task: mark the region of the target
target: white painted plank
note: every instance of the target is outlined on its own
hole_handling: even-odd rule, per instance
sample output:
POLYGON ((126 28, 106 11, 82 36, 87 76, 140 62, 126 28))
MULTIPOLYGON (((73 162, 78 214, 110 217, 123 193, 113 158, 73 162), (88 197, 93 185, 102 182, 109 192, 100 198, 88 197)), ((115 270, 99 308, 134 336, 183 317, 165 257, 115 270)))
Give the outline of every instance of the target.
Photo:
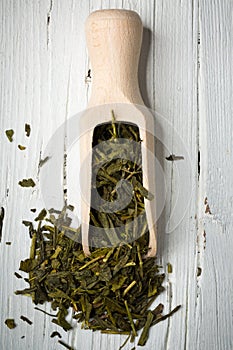
POLYGON ((232 80, 233 68, 232 15, 233 11, 233 1, 216 1, 209 2, 200 2, 200 72, 199 76, 200 106, 199 116, 200 124, 200 171, 199 214, 199 261, 202 271, 198 285, 198 301, 196 313, 196 340, 198 349, 232 349, 233 345, 233 298, 232 294, 233 280, 232 255, 233 241, 231 232, 233 221, 232 209, 233 187, 233 178, 231 172, 233 141, 232 142, 233 127, 232 116, 233 108, 232 104, 233 88, 232 80), (211 213, 205 213, 207 211, 206 197, 211 213))
POLYGON ((195 245, 196 235, 195 222, 197 179, 197 123, 196 118, 197 108, 196 95, 197 85, 196 81, 197 49, 197 2, 163 1, 156 2, 154 34, 154 77, 155 85, 154 96, 155 110, 171 123, 172 127, 168 130, 164 128, 162 134, 162 142, 157 143, 158 156, 163 166, 167 187, 167 202, 162 216, 159 221, 159 250, 158 255, 164 267, 169 261, 173 267, 173 273, 167 276, 167 299, 164 304, 173 309, 177 304, 182 304, 182 309, 164 324, 159 331, 155 329, 153 335, 155 340, 158 333, 158 349, 193 349, 187 346, 188 328, 189 321, 192 316, 192 305, 195 301, 195 277, 196 273, 195 260, 195 245), (173 153, 184 157, 184 159, 173 163, 164 158, 173 153), (174 213, 173 219, 169 218, 177 200, 179 201, 174 213), (183 141, 185 146, 179 145, 179 136, 183 141), (183 218, 179 225, 178 217, 183 218), (177 197, 179 190, 181 195, 177 197), (166 226, 170 219, 170 225, 166 226))

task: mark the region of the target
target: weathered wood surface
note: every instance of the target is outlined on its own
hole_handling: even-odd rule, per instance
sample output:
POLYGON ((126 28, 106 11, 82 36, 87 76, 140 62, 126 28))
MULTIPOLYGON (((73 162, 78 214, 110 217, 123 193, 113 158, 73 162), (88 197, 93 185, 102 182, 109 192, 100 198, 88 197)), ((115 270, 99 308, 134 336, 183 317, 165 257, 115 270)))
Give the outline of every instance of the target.
MULTIPOLYGON (((5 210, 0 253, 1 275, 0 282, 0 302, 1 308, 0 349, 20 349, 63 349, 50 335, 55 328, 49 317, 35 310, 29 298, 14 296, 14 290, 25 287, 25 283, 14 276, 21 259, 27 258, 30 242, 26 230, 21 224, 22 219, 30 218, 29 209, 41 205, 39 186, 32 190, 19 187, 18 180, 30 177, 39 180, 38 163, 48 141, 59 126, 72 115, 85 109, 90 93, 91 82, 85 81, 89 65, 84 36, 84 21, 92 10, 104 8, 123 8, 135 10, 140 14, 145 28, 140 68, 140 83, 145 103, 159 114, 158 123, 164 119, 172 125, 167 128, 159 124, 161 140, 157 142, 157 157, 163 169, 167 188, 165 209, 159 219, 158 260, 165 268, 169 261, 173 267, 173 272, 167 275, 165 284, 166 290, 160 298, 167 311, 181 303, 183 308, 171 318, 153 328, 145 349, 231 350, 233 346, 233 270, 231 260, 233 245, 232 231, 233 217, 232 211, 233 199, 232 154, 233 146, 232 97, 233 55, 232 24, 233 2, 229 0, 207 0, 107 1, 43 0, 37 1, 1 0, 1 24, 0 75, 1 79, 0 136, 1 147, 0 204, 5 210), (5 319, 14 317, 18 326, 10 331, 4 324, 5 319), (14 142, 10 144, 3 132, 11 128, 15 129, 14 142), (186 155, 184 160, 171 162, 164 159, 171 154, 186 155), (27 121, 32 128, 31 138, 25 138, 24 125, 27 121), (19 319, 23 314, 33 321, 32 327, 19 319), (19 151, 17 144, 27 145, 27 150, 19 151), (178 141, 178 136, 183 140, 184 147, 178 141), (179 218, 183 218, 178 226, 179 218), (9 240, 12 244, 6 245, 9 240)), ((65 341, 76 349, 118 349, 125 338, 84 331, 78 327, 67 335, 59 329, 65 341)), ((128 343, 124 349, 131 349, 133 344, 128 343)))

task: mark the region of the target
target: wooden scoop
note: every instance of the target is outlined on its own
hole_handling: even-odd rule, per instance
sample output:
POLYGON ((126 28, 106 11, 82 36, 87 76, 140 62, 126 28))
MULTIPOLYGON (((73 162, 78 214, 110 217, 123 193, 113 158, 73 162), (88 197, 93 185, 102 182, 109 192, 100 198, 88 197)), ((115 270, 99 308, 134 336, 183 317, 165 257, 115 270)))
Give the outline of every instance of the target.
MULTIPOLYGON (((140 138, 142 141, 142 159, 143 185, 147 190, 153 194, 155 193, 155 159, 152 155, 154 154, 154 138, 153 134, 154 126, 154 118, 144 104, 140 92, 138 82, 138 67, 142 38, 142 23, 138 14, 133 11, 112 9, 114 10, 101 10, 91 13, 87 19, 86 24, 86 37, 89 54, 92 65, 91 74, 93 78, 91 97, 87 109, 81 119, 80 124, 82 138, 80 137, 82 185, 81 214, 82 226, 82 243, 85 254, 89 255, 88 232, 89 228, 91 191, 91 157, 86 157, 92 153, 92 141, 94 128, 99 124, 107 122, 111 122, 111 110, 113 110, 115 115, 116 121, 122 121, 136 124, 139 128, 140 138)), ((150 235, 148 257, 156 255, 156 212, 155 199, 151 200, 145 199, 145 206, 146 214, 150 235)))

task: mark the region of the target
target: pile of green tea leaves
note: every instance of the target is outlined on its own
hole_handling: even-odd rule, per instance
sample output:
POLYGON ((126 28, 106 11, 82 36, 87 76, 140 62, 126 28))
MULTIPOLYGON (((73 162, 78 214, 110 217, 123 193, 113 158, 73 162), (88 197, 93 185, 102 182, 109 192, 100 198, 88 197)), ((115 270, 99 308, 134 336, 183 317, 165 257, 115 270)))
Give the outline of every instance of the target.
MULTIPOLYGON (((126 334, 133 342, 142 328, 137 345, 144 346, 148 338, 150 327, 165 319, 178 310, 180 305, 166 315, 162 315, 164 306, 160 304, 151 310, 153 302, 164 289, 162 285, 165 275, 161 273, 155 257, 144 258, 148 252, 149 235, 144 206, 144 198, 150 199, 151 195, 142 185, 141 150, 138 126, 117 122, 113 119, 112 123, 102 124, 95 129, 93 139, 92 167, 93 171, 92 184, 92 194, 90 216, 90 226, 102 228, 100 236, 90 232, 89 241, 91 250, 90 256, 85 256, 81 242, 81 229, 71 229, 71 220, 68 213, 73 207, 67 206, 60 212, 53 209, 48 211, 42 210, 33 222, 26 221, 22 222, 28 227, 31 239, 30 257, 20 263, 20 270, 29 274, 28 282, 30 287, 15 293, 30 296, 35 304, 51 303, 51 308, 57 313, 52 322, 62 327, 66 331, 70 330, 74 321, 82 324, 82 328, 112 334, 126 334), (104 205, 115 202, 120 194, 122 201, 126 201, 124 184, 116 190, 116 186, 123 178, 132 184, 131 193, 131 199, 123 209, 106 212, 104 205), (69 307, 73 310, 72 323, 67 321, 69 307), (118 150, 117 155, 109 140, 115 142, 118 150), (129 152, 135 156, 129 160, 129 152), (95 189, 100 196, 93 195, 95 189), (130 140, 131 144, 123 141, 130 140), (104 202, 97 202, 102 198, 104 202)), ((126 192, 131 190, 126 187, 126 192)))
POLYGON ((155 258, 142 259, 148 248, 148 233, 131 244, 123 244, 119 246, 94 249, 90 256, 86 257, 83 252, 82 245, 78 243, 80 231, 74 232, 64 225, 64 218, 61 220, 61 216, 54 221, 54 215, 50 213, 49 217, 45 217, 47 211, 42 211, 37 218, 37 225, 35 229, 33 223, 23 222, 28 226, 32 237, 31 244, 30 257, 20 263, 20 270, 29 273, 29 287, 20 291, 16 291, 16 294, 29 295, 35 304, 42 304, 49 301, 53 310, 58 312, 51 322, 61 326, 66 331, 72 329, 72 325, 66 320, 69 308, 73 307, 73 319, 82 323, 82 327, 86 329, 99 330, 103 333, 120 334, 126 334, 131 335, 132 341, 137 335, 139 330, 144 328, 137 345, 144 345, 148 337, 150 327, 165 319, 179 308, 175 308, 169 315, 163 315, 163 305, 159 304, 155 309, 149 310, 154 300, 164 289, 162 285, 164 274, 160 273, 155 258), (62 227, 58 222, 62 221, 62 227))

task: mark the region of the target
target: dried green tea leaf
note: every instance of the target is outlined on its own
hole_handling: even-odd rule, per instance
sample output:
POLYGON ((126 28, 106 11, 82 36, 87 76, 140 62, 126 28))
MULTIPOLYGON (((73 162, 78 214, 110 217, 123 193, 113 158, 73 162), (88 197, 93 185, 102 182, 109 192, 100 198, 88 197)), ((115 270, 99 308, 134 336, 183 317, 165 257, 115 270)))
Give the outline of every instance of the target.
POLYGON ((22 315, 21 314, 20 319, 24 321, 30 325, 31 325, 34 323, 26 317, 22 315))
POLYGON ((2 233, 3 223, 4 219, 5 211, 4 207, 1 207, 0 212, 0 241, 1 243, 2 233))
POLYGON ((62 247, 61 246, 57 246, 57 247, 54 253, 50 258, 52 260, 53 259, 57 259, 58 256, 62 250, 62 247))
POLYGON ((29 137, 31 132, 31 128, 29 124, 25 124, 25 132, 27 137, 29 137))
POLYGON ((172 265, 171 263, 167 263, 167 271, 168 273, 172 273, 173 270, 172 265))
POLYGON ((67 349, 70 350, 74 350, 73 347, 70 346, 61 340, 58 340, 58 343, 62 345, 67 349))
POLYGON ((75 207, 72 205, 67 205, 66 208, 71 211, 74 211, 75 207))
POLYGON ((128 336, 120 347, 119 350, 123 349, 125 345, 126 345, 129 340, 131 335, 129 334, 128 336))
POLYGON ((5 133, 7 137, 10 142, 14 142, 13 141, 14 130, 12 129, 8 129, 10 130, 6 130, 5 133))
MULTIPOLYGON (((57 319, 52 319, 52 322, 60 326, 66 331, 71 330, 72 328, 71 324, 66 320, 66 318, 68 314, 68 312, 65 306, 64 305, 60 305, 59 308, 59 310, 57 314, 57 319)), ((62 299, 63 295, 62 292, 60 292, 62 299)), ((65 297, 66 299, 66 296, 64 292, 65 297)), ((60 296, 57 297, 60 298, 60 296)))
POLYGON ((135 280, 131 282, 123 292, 123 296, 125 296, 137 283, 135 280))
POLYGON ((149 330, 153 320, 154 316, 152 312, 150 311, 148 311, 146 322, 145 326, 144 327, 138 342, 138 345, 143 346, 145 345, 149 336, 149 330))
POLYGON ((35 185, 35 183, 33 179, 31 178, 27 179, 24 179, 18 182, 18 184, 22 187, 34 187, 35 185))
POLYGON ((166 157, 166 160, 171 161, 183 160, 185 158, 182 156, 177 156, 173 154, 169 155, 171 156, 166 157))
POLYGON ((54 338, 56 336, 60 338, 61 340, 62 337, 59 332, 56 331, 52 332, 53 333, 49 336, 52 338, 54 338))
POLYGON ((46 209, 42 209, 41 211, 35 219, 35 221, 41 221, 45 219, 43 218, 45 218, 47 213, 46 209))
POLYGON ((7 245, 11 245, 13 243, 8 241, 4 243, 7 245))
POLYGON ((176 306, 170 313, 169 313, 158 318, 154 320, 153 319, 152 325, 154 325, 160 322, 165 320, 169 317, 170 317, 175 313, 181 308, 181 305, 176 306))
POLYGON ((32 259, 27 259, 25 260, 20 262, 20 268, 19 268, 21 271, 28 272, 32 271, 38 264, 38 262, 36 260, 32 259))
MULTIPOLYGON (((16 290, 15 293, 17 295, 23 295, 32 297, 33 294, 36 290, 35 286, 34 288, 26 288, 23 290, 16 290)), ((28 281, 27 281, 28 283, 30 282, 28 281)))
POLYGON ((48 156, 43 159, 40 159, 38 167, 40 168, 51 158, 48 156))
POLYGON ((114 293, 115 292, 123 286, 126 280, 128 280, 128 276, 124 276, 118 275, 116 278, 112 279, 112 285, 111 289, 114 293))
POLYGON ((126 299, 125 301, 124 301, 128 317, 131 325, 132 331, 134 336, 137 336, 137 334, 133 320, 132 315, 129 309, 128 304, 126 299))
POLYGON ((15 272, 14 275, 19 279, 23 278, 19 273, 15 272))
POLYGON ((29 221, 23 220, 22 223, 27 227, 31 227, 32 226, 33 228, 33 225, 31 221, 29 221))
POLYGON ((131 332, 130 334, 130 331, 115 331, 111 329, 102 329, 101 332, 103 334, 113 334, 126 335, 130 336, 131 332))
POLYGON ((29 231, 29 235, 31 239, 32 238, 34 233, 35 233, 34 227, 32 222, 25 220, 22 221, 22 222, 24 226, 28 227, 29 231))
POLYGON ((144 188, 140 182, 135 178, 135 176, 132 177, 132 182, 136 188, 136 190, 138 190, 142 196, 149 200, 152 200, 154 198, 153 194, 148 191, 148 190, 144 188))
POLYGON ((49 316, 53 317, 57 316, 56 315, 49 313, 44 310, 41 309, 37 307, 34 308, 34 309, 39 311, 49 316))
POLYGON ((23 146, 19 144, 18 147, 20 150, 25 150, 26 148, 26 146, 23 146))
POLYGON ((164 309, 164 305, 160 303, 155 309, 150 312, 152 312, 154 316, 158 316, 158 315, 162 314, 162 313, 164 309))
POLYGON ((34 214, 36 212, 36 208, 31 208, 30 211, 32 211, 34 214))
POLYGON ((6 318, 5 323, 9 329, 13 329, 17 326, 14 320, 15 319, 7 319, 6 318))

